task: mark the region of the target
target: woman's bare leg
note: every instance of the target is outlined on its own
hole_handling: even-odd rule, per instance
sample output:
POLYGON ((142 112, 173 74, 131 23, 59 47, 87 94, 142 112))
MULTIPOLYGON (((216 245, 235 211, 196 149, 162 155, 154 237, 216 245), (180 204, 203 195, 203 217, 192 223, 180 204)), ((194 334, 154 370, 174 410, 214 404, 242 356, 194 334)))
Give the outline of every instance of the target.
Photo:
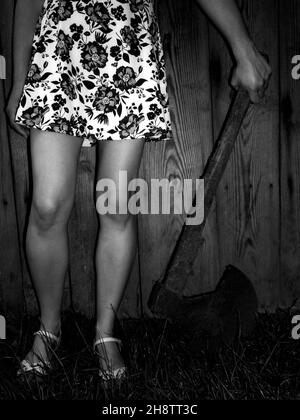
MULTIPOLYGON (((118 308, 135 258, 137 238, 137 217, 130 214, 123 215, 119 214, 108 214, 106 215, 99 215, 100 227, 96 251, 97 293, 97 312, 96 337, 113 336, 115 313, 118 308)), ((108 178, 113 180, 117 188, 117 210, 119 203, 118 199, 119 177, 119 171, 127 171, 128 184, 132 178, 137 178, 144 144, 144 140, 124 140, 120 141, 114 141, 100 142, 97 146, 98 153, 97 180, 108 178)), ((97 348, 99 352, 106 351, 110 363, 114 369, 124 365, 124 362, 115 343, 105 343, 105 350, 102 345, 97 348)), ((107 367, 104 361, 103 368, 107 367)))
MULTIPOLYGON (((77 164, 82 142, 81 138, 50 132, 32 129, 30 138, 33 181, 33 195, 26 237, 26 252, 35 289, 37 293, 40 309, 41 325, 47 330, 54 333, 58 333, 60 326, 60 316, 65 274, 68 266, 68 253, 67 224, 74 200, 77 164)), ((41 358, 45 359, 45 349, 41 338, 35 337, 33 351, 28 354, 26 358, 31 361, 37 361, 33 353, 37 353, 41 358)))

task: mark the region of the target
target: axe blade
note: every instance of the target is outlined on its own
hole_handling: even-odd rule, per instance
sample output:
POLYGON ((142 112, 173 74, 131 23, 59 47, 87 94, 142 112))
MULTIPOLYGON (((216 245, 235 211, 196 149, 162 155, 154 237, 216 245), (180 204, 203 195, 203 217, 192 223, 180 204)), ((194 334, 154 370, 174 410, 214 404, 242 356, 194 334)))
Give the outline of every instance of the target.
POLYGON ((179 328, 182 333, 188 337, 194 338, 199 335, 204 335, 216 343, 226 342, 228 344, 232 343, 237 336, 246 336, 251 333, 255 325, 258 306, 258 302, 256 293, 252 283, 244 273, 232 265, 228 265, 225 269, 223 274, 215 290, 211 292, 187 297, 180 298, 177 294, 163 288, 155 289, 159 293, 157 299, 151 302, 158 307, 151 306, 154 311, 162 317, 167 318, 179 328))

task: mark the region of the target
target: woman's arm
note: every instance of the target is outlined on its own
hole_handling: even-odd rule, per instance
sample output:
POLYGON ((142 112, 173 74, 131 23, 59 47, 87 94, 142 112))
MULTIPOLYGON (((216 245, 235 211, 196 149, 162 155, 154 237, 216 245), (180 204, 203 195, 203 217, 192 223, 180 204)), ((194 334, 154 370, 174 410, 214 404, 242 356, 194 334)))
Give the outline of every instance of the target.
POLYGON ((13 55, 13 84, 6 110, 10 123, 10 124, 19 134, 26 135, 28 130, 14 122, 15 114, 25 81, 29 64, 33 38, 37 20, 41 12, 44 0, 17 0, 15 11, 14 22, 13 55))
POLYGON ((17 0, 15 12, 14 23, 13 55, 14 60, 13 77, 13 86, 23 88, 29 63, 32 44, 36 23, 41 11, 44 0, 17 0))
POLYGON ((196 0, 196 1, 224 36, 228 42, 236 59, 237 65, 233 73, 231 84, 235 87, 240 86, 246 89, 249 93, 252 102, 258 102, 263 96, 268 84, 269 79, 271 75, 271 69, 264 57, 260 54, 250 36, 240 12, 236 4, 235 0, 196 0))

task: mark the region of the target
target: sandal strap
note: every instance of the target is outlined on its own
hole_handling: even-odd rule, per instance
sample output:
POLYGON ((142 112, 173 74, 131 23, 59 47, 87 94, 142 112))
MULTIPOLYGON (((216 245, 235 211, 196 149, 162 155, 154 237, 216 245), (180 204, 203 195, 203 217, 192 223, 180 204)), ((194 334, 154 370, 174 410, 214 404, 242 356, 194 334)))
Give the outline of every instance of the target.
POLYGON ((34 333, 34 336, 41 336, 53 341, 58 342, 59 342, 61 333, 57 336, 52 333, 45 330, 39 330, 34 333))
POLYGON ((107 342, 116 342, 120 344, 121 346, 122 342, 121 340, 114 337, 104 337, 96 340, 95 339, 94 345, 94 349, 95 349, 97 345, 107 342))
POLYGON ((50 363, 45 361, 44 363, 40 362, 32 363, 25 359, 20 363, 20 368, 18 372, 18 376, 19 375, 22 373, 34 372, 39 374, 44 375, 46 374, 46 369, 50 369, 51 367, 50 363))
POLYGON ((103 380, 106 381, 114 379, 123 379, 125 376, 127 372, 127 370, 125 366, 123 366, 112 371, 110 370, 104 370, 100 369, 98 372, 99 377, 103 380))

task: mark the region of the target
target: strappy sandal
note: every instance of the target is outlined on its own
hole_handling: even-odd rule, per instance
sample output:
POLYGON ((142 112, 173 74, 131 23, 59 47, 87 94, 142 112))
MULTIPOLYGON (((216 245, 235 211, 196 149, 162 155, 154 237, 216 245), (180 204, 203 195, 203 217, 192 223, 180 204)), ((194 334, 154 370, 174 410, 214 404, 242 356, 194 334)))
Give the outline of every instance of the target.
MULTIPOLYGON (((52 366, 50 361, 42 360, 38 362, 33 363, 25 359, 21 361, 19 370, 17 372, 17 377, 24 374, 31 373, 36 374, 40 376, 44 376, 48 374, 49 370, 51 370, 52 366)), ((45 330, 39 330, 33 334, 35 336, 39 336, 42 338, 44 343, 49 351, 50 352, 56 351, 61 341, 61 331, 58 336, 45 330)))
MULTIPOLYGON (((125 366, 123 366, 113 370, 111 369, 106 369, 100 368, 98 372, 98 374, 103 381, 116 380, 120 380, 125 378, 127 370, 125 366)), ((94 343, 94 349, 95 353, 99 356, 99 353, 96 348, 99 344, 102 344, 106 342, 115 342, 121 347, 123 342, 119 339, 112 337, 105 337, 103 338, 97 339, 94 343)))

